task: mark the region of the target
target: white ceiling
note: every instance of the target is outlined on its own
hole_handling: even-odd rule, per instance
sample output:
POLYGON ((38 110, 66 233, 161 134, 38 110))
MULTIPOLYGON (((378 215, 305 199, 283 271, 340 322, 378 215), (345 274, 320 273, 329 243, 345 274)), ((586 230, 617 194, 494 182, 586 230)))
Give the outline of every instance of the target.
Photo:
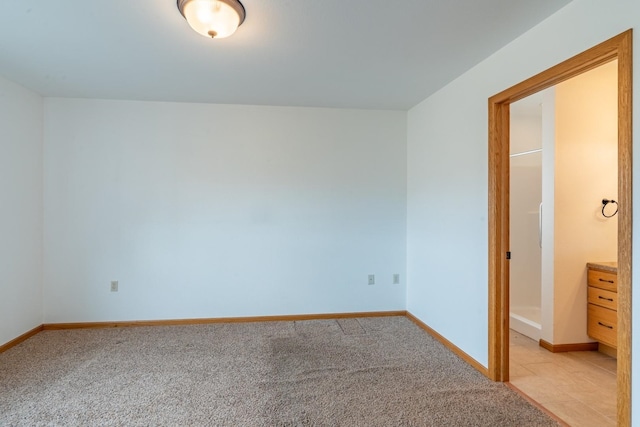
POLYGON ((567 0, 242 0, 247 12, 246 21, 231 38, 214 40, 200 36, 191 29, 178 11, 175 0, 0 0, 0 75, 46 96, 271 105, 335 107, 377 109, 409 109, 495 51, 568 3, 567 0))

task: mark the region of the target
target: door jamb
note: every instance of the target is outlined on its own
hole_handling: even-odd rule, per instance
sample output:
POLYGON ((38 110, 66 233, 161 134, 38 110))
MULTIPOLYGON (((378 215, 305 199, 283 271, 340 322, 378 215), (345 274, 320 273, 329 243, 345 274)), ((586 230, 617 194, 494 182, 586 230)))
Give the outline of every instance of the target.
POLYGON ((618 196, 619 200, 618 239, 618 310, 617 415, 618 425, 631 425, 631 289, 632 267, 631 262, 632 242, 632 30, 629 30, 489 98, 489 300, 489 351, 488 376, 495 381, 508 381, 509 343, 509 267, 506 255, 509 250, 509 105, 514 102, 613 60, 618 59, 618 196))

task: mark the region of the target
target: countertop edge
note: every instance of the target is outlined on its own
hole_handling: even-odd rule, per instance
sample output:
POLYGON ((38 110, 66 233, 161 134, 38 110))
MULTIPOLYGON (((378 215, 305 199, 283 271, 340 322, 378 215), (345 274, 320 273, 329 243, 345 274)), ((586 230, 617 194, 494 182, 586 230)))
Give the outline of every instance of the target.
POLYGON ((588 262, 587 264, 587 268, 602 271, 614 273, 618 274, 617 273, 617 262, 588 262))

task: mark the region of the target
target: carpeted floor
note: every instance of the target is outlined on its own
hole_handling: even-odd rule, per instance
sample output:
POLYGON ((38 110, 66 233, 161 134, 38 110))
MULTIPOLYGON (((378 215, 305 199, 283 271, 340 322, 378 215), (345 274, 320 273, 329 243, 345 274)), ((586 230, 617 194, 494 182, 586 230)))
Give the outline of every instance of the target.
POLYGON ((17 426, 56 425, 67 426, 156 426, 555 426, 559 425, 503 384, 493 383, 450 352, 404 316, 354 319, 99 329, 45 331, 0 355, 0 425, 17 426))

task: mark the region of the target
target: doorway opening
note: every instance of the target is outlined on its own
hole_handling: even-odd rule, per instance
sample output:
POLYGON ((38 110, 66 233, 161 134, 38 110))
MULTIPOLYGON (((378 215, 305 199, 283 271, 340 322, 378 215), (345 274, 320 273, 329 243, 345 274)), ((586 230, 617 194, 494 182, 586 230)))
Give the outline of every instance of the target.
POLYGON ((630 425, 631 415, 631 264, 632 200, 631 186, 632 158, 632 109, 632 32, 629 30, 500 93, 489 99, 489 370, 489 377, 496 381, 509 381, 509 274, 510 240, 509 192, 510 166, 510 104, 614 60, 618 59, 618 194, 619 200, 617 249, 618 269, 617 356, 617 417, 619 425, 630 425))

